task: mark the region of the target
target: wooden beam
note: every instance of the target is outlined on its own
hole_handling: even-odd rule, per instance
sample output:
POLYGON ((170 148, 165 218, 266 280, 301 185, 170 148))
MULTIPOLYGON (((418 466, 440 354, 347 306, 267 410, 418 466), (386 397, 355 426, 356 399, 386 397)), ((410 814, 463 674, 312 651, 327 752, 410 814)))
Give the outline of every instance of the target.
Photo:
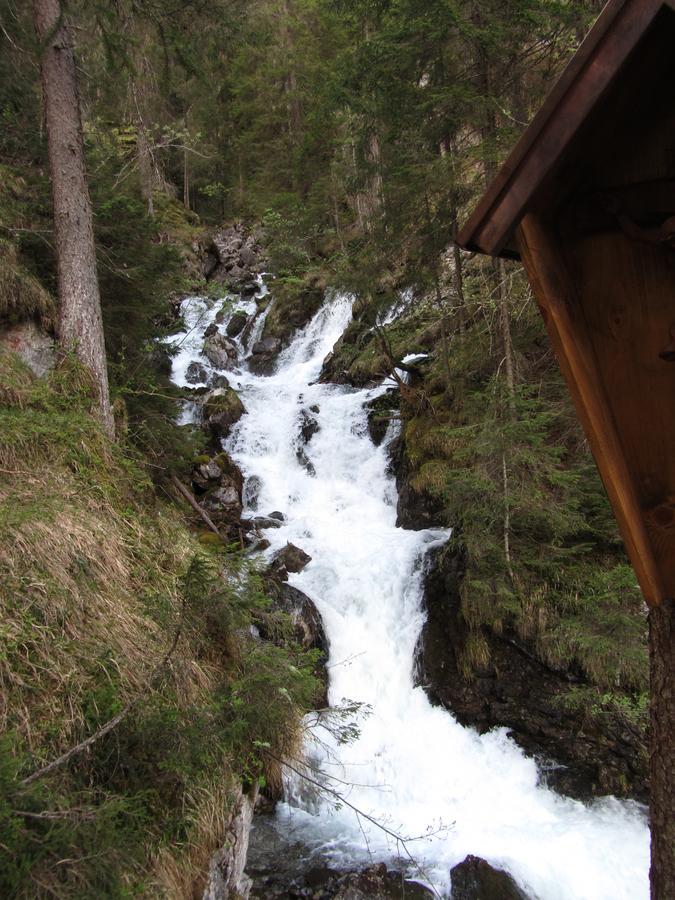
POLYGON ((647 603, 651 606, 659 606, 666 595, 649 541, 644 521, 615 423, 613 419, 573 284, 556 244, 555 237, 537 215, 530 213, 523 218, 517 233, 521 256, 560 366, 586 434, 618 522, 622 537, 647 603))
POLYGON ((546 180, 555 174, 565 153, 608 92, 623 67, 660 12, 675 9, 675 0, 609 0, 593 28, 561 76, 539 111, 498 173, 458 236, 457 242, 467 250, 476 250, 491 255, 513 255, 509 242, 525 210, 531 207, 535 196, 546 180))

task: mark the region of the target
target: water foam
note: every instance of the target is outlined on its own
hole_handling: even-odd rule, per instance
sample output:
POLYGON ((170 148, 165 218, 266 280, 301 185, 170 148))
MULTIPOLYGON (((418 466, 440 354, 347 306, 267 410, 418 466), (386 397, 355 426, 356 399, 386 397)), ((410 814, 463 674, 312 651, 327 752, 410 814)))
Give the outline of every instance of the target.
MULTIPOLYGON (((471 852, 510 872, 527 895, 545 900, 637 900, 648 897, 649 834, 642 806, 609 798, 588 805, 562 797, 542 785, 537 767, 500 728, 482 736, 458 724, 452 715, 432 705, 414 679, 414 651, 422 627, 421 574, 425 552, 448 538, 441 528, 412 532, 396 527, 396 493, 384 446, 375 449, 368 435, 364 403, 381 393, 385 387, 361 390, 316 383, 322 361, 350 320, 352 297, 335 295, 281 356, 276 374, 262 378, 240 369, 236 378, 248 414, 238 424, 227 446, 246 476, 257 475, 262 484, 257 503, 259 511, 281 510, 287 518, 283 528, 267 531, 271 554, 290 540, 310 554, 313 561, 290 581, 314 600, 322 616, 329 642, 329 703, 339 705, 345 698, 364 705, 356 715, 361 734, 352 743, 340 744, 331 728, 316 727, 306 747, 312 778, 345 797, 341 804, 289 770, 286 801, 279 808, 279 821, 292 827, 293 835, 340 867, 402 857, 411 876, 431 884, 442 894, 449 894, 449 869, 471 852), (297 457, 301 412, 313 406, 320 429, 304 450, 314 469, 314 475, 297 457)), ((173 363, 179 377, 184 368, 180 358, 173 363)))

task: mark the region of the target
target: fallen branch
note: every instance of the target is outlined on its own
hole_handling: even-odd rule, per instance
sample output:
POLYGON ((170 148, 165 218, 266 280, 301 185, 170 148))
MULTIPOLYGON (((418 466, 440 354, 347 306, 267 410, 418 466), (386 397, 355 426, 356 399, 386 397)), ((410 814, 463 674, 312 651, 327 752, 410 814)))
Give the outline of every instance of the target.
MULTIPOLYGON (((138 704, 145 695, 145 690, 125 705, 122 710, 90 736, 70 749, 53 761, 25 778, 20 782, 20 786, 27 786, 59 769, 75 756, 87 749, 115 728, 138 704)), ((185 617, 186 599, 183 595, 181 605, 180 618, 171 645, 163 658, 153 670, 146 683, 145 688, 149 689, 157 677, 168 663, 178 644, 182 631, 185 617)))
POLYGON ((202 519, 212 532, 220 537, 220 532, 206 512, 199 504, 193 495, 185 485, 173 474, 171 480, 173 485, 192 507, 202 519))
POLYGON ((413 841, 429 838, 428 834, 412 837, 404 837, 386 826, 371 815, 358 808, 337 791, 314 779, 291 764, 287 760, 283 760, 268 750, 263 748, 263 752, 278 763, 292 771, 301 778, 314 786, 320 791, 334 798, 338 803, 346 806, 355 813, 359 822, 359 827, 362 828, 360 818, 361 816, 389 836, 395 841, 397 846, 402 847, 409 860, 420 876, 425 879, 435 896, 441 900, 441 895, 431 881, 418 862, 414 859, 406 844, 413 841))

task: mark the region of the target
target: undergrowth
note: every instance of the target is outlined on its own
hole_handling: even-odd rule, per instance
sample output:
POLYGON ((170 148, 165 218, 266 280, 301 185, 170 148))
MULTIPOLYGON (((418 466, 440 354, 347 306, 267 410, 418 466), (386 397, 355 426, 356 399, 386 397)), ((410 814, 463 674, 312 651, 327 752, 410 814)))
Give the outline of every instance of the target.
POLYGON ((0 895, 9 897, 198 896, 211 853, 222 843, 237 784, 278 779, 278 772, 265 761, 297 750, 303 713, 312 707, 319 685, 313 674, 316 660, 288 640, 274 646, 253 638, 251 623, 262 614, 280 617, 277 634, 284 633, 283 616, 271 612, 258 577, 240 555, 222 546, 201 547, 174 508, 160 503, 133 450, 106 440, 91 412, 94 397, 90 381, 75 361, 66 358, 47 380, 36 379, 11 353, 0 355, 0 752, 0 895), (126 713, 116 727, 48 775, 25 785, 22 781, 94 733, 119 712, 126 713))

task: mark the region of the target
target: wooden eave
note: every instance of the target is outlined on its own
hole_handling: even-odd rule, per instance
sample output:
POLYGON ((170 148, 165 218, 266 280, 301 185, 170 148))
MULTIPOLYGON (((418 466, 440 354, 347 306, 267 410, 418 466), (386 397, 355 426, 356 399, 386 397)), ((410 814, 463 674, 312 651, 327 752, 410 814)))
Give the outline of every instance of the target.
POLYGON ((659 13, 665 9, 675 10, 675 0, 610 0, 536 116, 497 175, 458 236, 457 243, 465 249, 490 255, 519 258, 519 251, 514 237, 517 226, 545 187, 554 180, 564 158, 583 127, 593 115, 659 13))

